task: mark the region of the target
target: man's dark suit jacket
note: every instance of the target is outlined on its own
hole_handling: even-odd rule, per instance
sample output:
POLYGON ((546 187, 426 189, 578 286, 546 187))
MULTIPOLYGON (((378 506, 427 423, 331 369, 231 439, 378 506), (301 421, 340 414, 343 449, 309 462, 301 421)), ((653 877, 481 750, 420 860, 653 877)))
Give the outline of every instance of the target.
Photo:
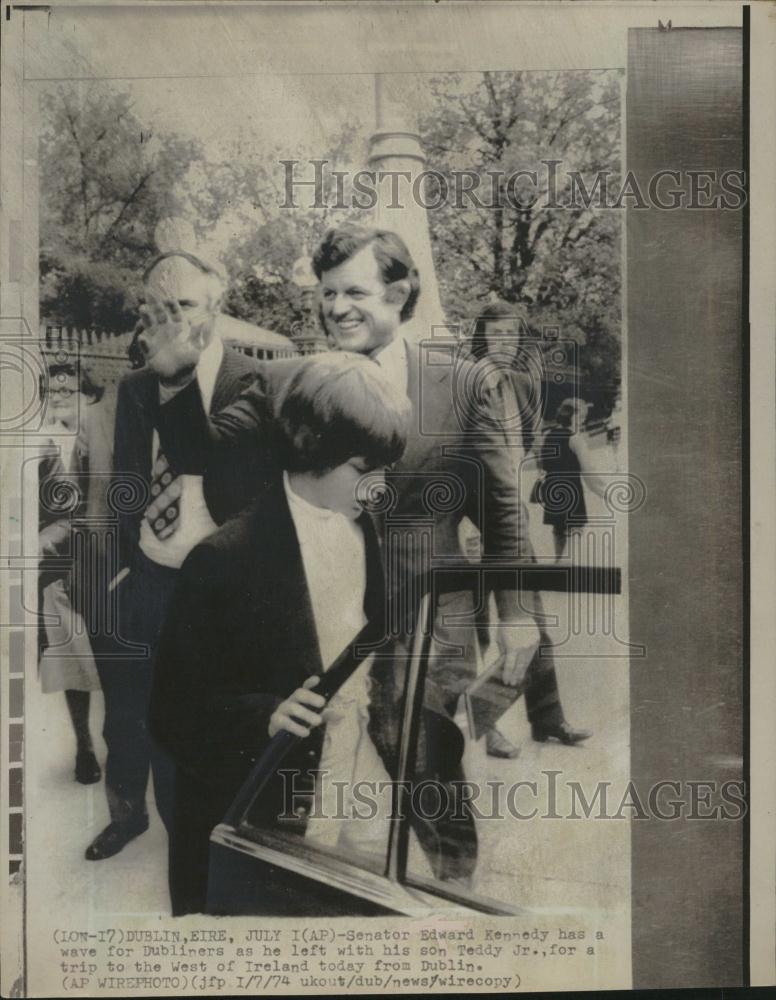
MULTIPOLYGON (((300 549, 282 483, 277 477, 258 500, 195 548, 182 568, 158 649, 150 716, 152 734, 170 753, 178 767, 175 844, 181 845, 179 858, 171 857, 171 884, 184 888, 205 879, 207 836, 220 820, 268 742, 269 718, 278 705, 311 675, 322 671, 317 635, 300 549), (200 840, 199 862, 188 847, 197 836, 200 840)), ((420 818, 413 825, 437 875, 470 873, 477 853, 473 822, 468 814, 465 820, 431 823, 420 818)), ((450 719, 425 712, 418 749, 418 780, 450 781, 461 778, 462 737, 450 719)), ((373 667, 368 729, 390 775, 396 775, 401 702, 395 698, 391 662, 381 661, 373 667)), ((367 583, 364 611, 370 621, 385 614, 384 575, 372 519, 363 514, 358 522, 364 533, 367 563, 367 583)), ((312 791, 323 740, 323 725, 311 733, 282 764, 294 773, 295 803, 312 791)), ((273 793, 265 804, 266 813, 293 812, 288 799, 273 793)), ((298 824, 304 830, 304 814, 298 824)))
MULTIPOLYGON (((128 375, 119 382, 116 409, 114 452, 113 501, 119 509, 120 566, 128 565, 137 546, 143 516, 150 499, 153 430, 159 430, 163 451, 164 441, 160 425, 159 380, 153 372, 142 369, 128 375)), ((257 485, 266 474, 266 463, 260 440, 254 438, 250 447, 243 449, 239 463, 234 462, 227 449, 214 450, 201 462, 196 474, 203 476, 203 492, 211 517, 218 524, 243 507, 256 495, 257 485)), ((256 379, 259 369, 258 362, 225 346, 212 397, 210 413, 214 414, 235 401, 256 379)), ((200 412, 204 412, 196 379, 188 388, 198 399, 200 412)), ((189 471, 175 463, 174 456, 167 451, 166 456, 177 473, 189 471)), ((180 434, 184 440, 189 432, 184 426, 180 434)))
MULTIPOLYGON (((413 421, 404 455, 387 477, 393 498, 384 518, 390 529, 394 525, 386 554, 389 587, 394 593, 402 588, 411 574, 448 561, 462 556, 458 532, 461 521, 468 515, 482 533, 484 556, 508 560, 532 557, 525 510, 519 500, 512 448, 506 437, 497 397, 477 384, 473 362, 407 341, 408 395, 413 405, 413 421)), ((160 433, 164 449, 184 471, 197 473, 218 456, 231 455, 232 459, 272 440, 272 403, 282 385, 299 364, 297 358, 264 363, 254 384, 232 405, 206 419, 197 389, 190 385, 162 407, 160 433)))

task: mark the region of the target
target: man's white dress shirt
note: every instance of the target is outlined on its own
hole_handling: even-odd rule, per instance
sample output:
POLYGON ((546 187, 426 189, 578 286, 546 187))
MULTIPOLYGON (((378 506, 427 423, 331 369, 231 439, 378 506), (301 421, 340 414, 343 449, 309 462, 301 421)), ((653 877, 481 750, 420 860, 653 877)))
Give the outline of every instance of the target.
POLYGON ((398 393, 406 394, 408 387, 407 343, 403 335, 398 332, 387 345, 372 355, 372 359, 380 366, 391 385, 398 393))
MULTIPOLYGON (((141 523, 139 544, 142 552, 150 560, 164 566, 179 568, 193 548, 218 527, 211 517, 205 501, 202 476, 182 475, 178 527, 169 537, 160 540, 144 516, 141 523)), ((201 354, 196 369, 196 376, 206 414, 210 411, 216 380, 223 358, 224 348, 220 338, 214 336, 211 342, 201 354)), ((152 443, 152 468, 159 451, 159 433, 154 429, 152 443)))

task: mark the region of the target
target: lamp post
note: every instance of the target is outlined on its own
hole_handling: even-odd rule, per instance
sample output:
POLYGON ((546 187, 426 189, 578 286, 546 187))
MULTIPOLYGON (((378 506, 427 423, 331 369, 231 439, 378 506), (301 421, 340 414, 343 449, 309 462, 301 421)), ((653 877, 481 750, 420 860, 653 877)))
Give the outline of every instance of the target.
POLYGON ((317 308, 317 296, 318 280, 314 273, 310 256, 306 252, 294 262, 291 273, 291 281, 299 289, 303 315, 301 320, 293 324, 290 337, 298 351, 303 355, 323 352, 329 350, 329 345, 318 321, 317 308))
POLYGON ((415 313, 415 325, 421 338, 431 337, 433 329, 445 324, 433 259, 427 213, 424 203, 424 180, 422 175, 427 168, 427 161, 418 132, 416 116, 412 109, 413 97, 410 88, 411 77, 398 74, 375 74, 375 130, 370 139, 368 167, 377 174, 378 201, 373 216, 375 226, 397 232, 405 241, 418 267, 421 281, 421 293, 415 313), (381 180, 380 173, 387 175, 381 180))

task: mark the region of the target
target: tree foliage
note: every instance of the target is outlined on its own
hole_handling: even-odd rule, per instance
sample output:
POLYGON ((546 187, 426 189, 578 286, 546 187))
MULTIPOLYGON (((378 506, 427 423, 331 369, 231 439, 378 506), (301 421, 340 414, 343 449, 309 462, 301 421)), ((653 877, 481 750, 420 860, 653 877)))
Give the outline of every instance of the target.
POLYGON ((158 219, 182 210, 181 181, 201 151, 198 142, 171 134, 158 135, 135 115, 130 95, 95 83, 78 88, 62 87, 42 98, 42 126, 40 141, 40 230, 41 308, 46 316, 80 327, 96 326, 124 330, 131 324, 137 296, 138 274, 154 251, 153 232, 158 219))
MULTIPOLYGON (((58 87, 43 97, 40 160, 41 307, 43 316, 82 328, 96 326, 120 332, 135 321, 140 273, 155 252, 154 229, 160 218, 181 213, 191 219, 201 240, 217 237, 230 278, 226 309, 236 316, 289 335, 302 317, 299 291, 290 277, 295 260, 312 250, 328 226, 366 214, 350 209, 350 174, 338 194, 332 171, 364 166, 366 128, 351 118, 318 157, 329 161, 324 176, 323 207, 311 207, 309 190, 300 188, 297 208, 286 208, 282 160, 290 154, 243 126, 226 142, 204 148, 200 140, 158 130, 137 112, 131 94, 99 82, 58 87)), ((560 337, 579 343, 583 383, 610 391, 620 383, 620 212, 571 202, 570 173, 576 171, 588 185, 599 172, 607 172, 612 189, 620 182, 620 76, 616 71, 582 72, 448 74, 425 77, 421 131, 430 166, 447 178, 448 198, 428 215, 441 295, 449 321, 467 328, 474 314, 493 296, 512 302, 534 328, 557 327, 560 337), (474 197, 454 196, 460 171, 469 171, 478 183, 474 197)))
POLYGON ((432 78, 433 105, 421 122, 423 142, 431 165, 446 178, 449 193, 455 190, 455 173, 471 169, 481 181, 473 196, 449 196, 441 208, 428 214, 443 303, 450 321, 467 325, 487 300, 498 297, 512 303, 534 328, 558 327, 560 337, 579 342, 582 379, 602 389, 619 383, 620 273, 620 213, 573 199, 571 174, 578 172, 589 191, 597 174, 607 174, 610 187, 616 187, 620 172, 620 77, 616 71, 587 72, 446 74, 432 78))
MULTIPOLYGON (((223 203, 224 190, 243 192, 243 211, 224 257, 231 279, 226 309, 232 314, 289 335, 303 319, 300 291, 292 280, 293 265, 302 256, 311 255, 328 228, 344 221, 353 221, 366 215, 350 207, 352 194, 350 174, 340 181, 341 190, 337 191, 337 180, 331 172, 358 161, 358 131, 352 123, 332 138, 331 148, 315 157, 328 162, 321 172, 322 183, 319 191, 302 187, 293 194, 294 207, 289 207, 285 181, 285 170, 278 169, 286 155, 279 148, 260 161, 248 159, 215 167, 211 172, 206 198, 212 204, 223 203)), ((309 163, 299 161, 297 176, 301 180, 310 180, 314 175, 309 163)))

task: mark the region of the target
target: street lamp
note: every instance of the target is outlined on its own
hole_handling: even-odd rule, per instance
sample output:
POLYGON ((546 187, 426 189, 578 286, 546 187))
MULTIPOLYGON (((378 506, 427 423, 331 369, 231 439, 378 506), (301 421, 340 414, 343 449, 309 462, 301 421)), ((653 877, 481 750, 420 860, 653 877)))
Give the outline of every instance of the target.
POLYGON ((312 259, 306 252, 305 247, 305 253, 294 261, 291 272, 291 280, 295 287, 299 289, 302 309, 302 319, 293 324, 290 337, 298 351, 303 355, 323 352, 329 350, 329 346, 318 320, 318 280, 313 271, 312 259))
POLYGON ((422 175, 427 168, 427 160, 418 131, 416 116, 413 110, 412 76, 375 74, 375 130, 370 139, 368 166, 377 176, 376 188, 378 199, 373 218, 376 226, 397 232, 405 241, 419 270, 421 282, 421 294, 416 308, 414 325, 422 338, 427 338, 446 323, 440 297, 432 253, 427 211, 417 195, 425 181, 422 175), (395 189, 400 197, 394 198, 394 185, 388 182, 391 174, 396 176, 395 189), (390 175, 380 182, 380 172, 390 175))

